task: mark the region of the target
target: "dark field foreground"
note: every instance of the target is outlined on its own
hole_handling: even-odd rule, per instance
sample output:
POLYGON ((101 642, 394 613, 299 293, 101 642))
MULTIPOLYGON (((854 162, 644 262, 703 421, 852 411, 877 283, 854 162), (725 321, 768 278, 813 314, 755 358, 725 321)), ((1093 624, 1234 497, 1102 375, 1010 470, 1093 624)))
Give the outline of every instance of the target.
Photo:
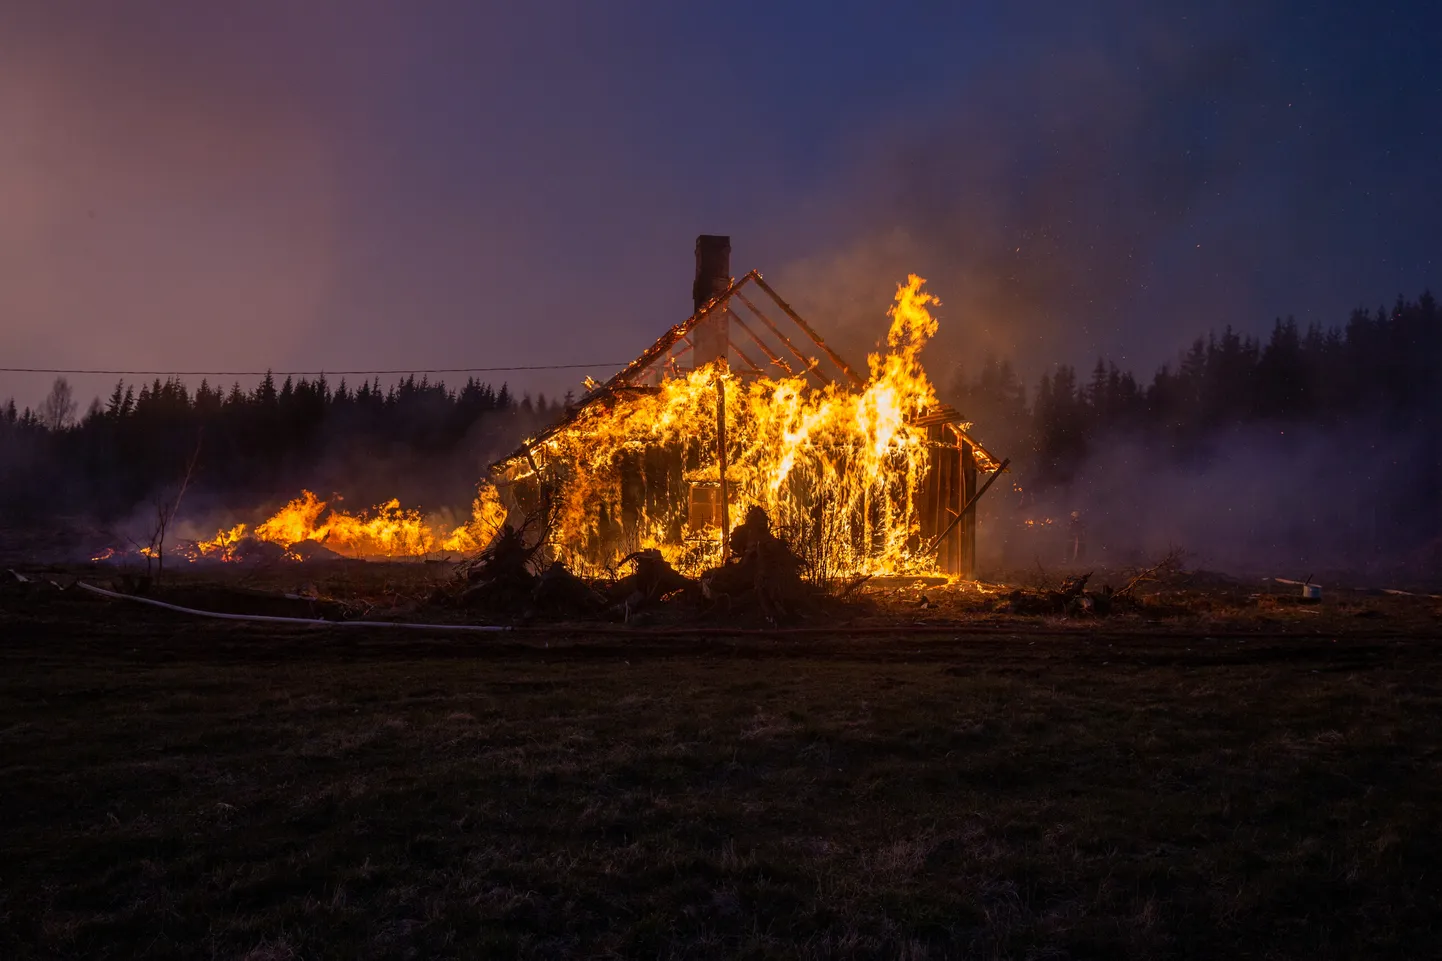
POLYGON ((439 637, 218 624, 67 593, 64 600, 0 610, 0 957, 292 958, 655 957, 1175 957, 1418 958, 1442 953, 1442 660, 1435 635, 1358 620, 1341 633, 1229 636, 1223 632, 1110 633, 1107 624, 880 635, 599 636, 565 632, 439 637))

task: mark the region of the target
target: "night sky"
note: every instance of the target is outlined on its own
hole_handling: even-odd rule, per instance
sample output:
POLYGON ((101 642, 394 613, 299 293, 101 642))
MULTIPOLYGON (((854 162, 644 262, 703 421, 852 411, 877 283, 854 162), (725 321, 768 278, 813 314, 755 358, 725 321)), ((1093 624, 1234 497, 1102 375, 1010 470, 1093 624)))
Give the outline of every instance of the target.
MULTIPOLYGON (((1227 325, 1264 333, 1278 314, 1336 324, 1356 305, 1373 306, 1442 282, 1442 5, 1371 2, 908 4, 421 3, 11 2, 0 16, 0 366, 196 369, 418 368, 626 361, 689 311, 695 235, 730 233, 735 274, 756 266, 827 336, 857 356, 883 332, 882 311, 907 270, 922 273, 942 300, 942 332, 927 363, 940 383, 988 350, 1014 358, 1029 379, 1056 361, 1087 367, 1102 353, 1147 377, 1197 333, 1227 325)), ((0 374, 0 396, 38 404, 51 376, 0 374)), ((513 386, 562 392, 582 372, 508 376, 513 386)), ((75 378, 82 407, 115 378, 75 378)))

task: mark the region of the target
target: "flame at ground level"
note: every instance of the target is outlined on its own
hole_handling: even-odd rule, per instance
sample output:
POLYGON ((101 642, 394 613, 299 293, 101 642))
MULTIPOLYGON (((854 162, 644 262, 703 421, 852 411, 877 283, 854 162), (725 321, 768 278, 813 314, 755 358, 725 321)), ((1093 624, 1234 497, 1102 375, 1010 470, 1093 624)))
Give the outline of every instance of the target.
POLYGON ((427 520, 418 510, 402 508, 395 498, 366 511, 351 514, 307 490, 253 529, 243 523, 217 533, 214 537, 182 546, 177 552, 188 561, 213 560, 228 562, 242 560, 248 540, 262 541, 283 547, 291 559, 301 558, 300 545, 314 542, 340 555, 353 558, 416 557, 439 553, 473 553, 483 548, 505 521, 506 513, 493 486, 482 484, 473 502, 469 521, 449 529, 427 520))

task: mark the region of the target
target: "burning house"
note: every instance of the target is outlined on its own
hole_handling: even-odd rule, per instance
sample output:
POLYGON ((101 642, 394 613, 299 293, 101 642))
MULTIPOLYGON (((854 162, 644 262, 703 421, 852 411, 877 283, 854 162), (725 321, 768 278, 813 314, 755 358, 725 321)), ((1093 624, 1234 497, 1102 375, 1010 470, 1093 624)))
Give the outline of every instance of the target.
POLYGON ((510 513, 544 517, 548 551, 576 569, 596 568, 638 549, 656 549, 680 569, 697 569, 720 561, 728 533, 752 507, 762 507, 783 537, 819 571, 871 574, 933 571, 972 577, 976 553, 976 501, 980 495, 979 475, 1005 467, 974 439, 962 414, 939 402, 918 355, 938 327, 928 308, 936 302, 916 275, 898 288, 884 347, 871 355, 862 371, 845 360, 754 270, 732 279, 729 237, 703 235, 697 239, 693 311, 604 384, 587 381, 588 392, 552 425, 491 466, 490 476, 510 513))
POLYGON ((859 369, 842 358, 756 271, 731 278, 729 238, 704 235, 697 240, 693 312, 603 385, 588 381, 588 392, 557 421, 490 467, 465 522, 425 516, 392 500, 355 514, 306 490, 263 522, 221 529, 211 538, 164 545, 164 526, 134 553, 108 547, 92 560, 158 559, 162 551, 188 562, 428 557, 476 554, 509 520, 540 517, 541 552, 582 573, 598 571, 639 550, 655 550, 676 569, 693 573, 721 564, 730 533, 753 508, 761 508, 771 527, 817 575, 935 573, 974 576, 977 500, 1004 467, 974 439, 962 415, 939 402, 918 356, 938 327, 928 308, 936 302, 916 275, 899 285, 884 345, 859 369))

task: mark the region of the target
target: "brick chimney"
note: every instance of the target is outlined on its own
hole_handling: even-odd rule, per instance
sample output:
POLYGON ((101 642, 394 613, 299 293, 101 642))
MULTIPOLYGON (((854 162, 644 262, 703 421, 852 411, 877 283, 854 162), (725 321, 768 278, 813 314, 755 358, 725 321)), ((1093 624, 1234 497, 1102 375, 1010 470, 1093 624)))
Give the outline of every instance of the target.
MULTIPOLYGON (((730 236, 700 235, 696 242, 696 271, 693 286, 693 310, 698 311, 713 298, 727 289, 731 283, 730 266, 730 236)), ((724 313, 717 313, 709 317, 692 331, 694 366, 699 367, 718 359, 726 359, 729 342, 729 323, 724 313)))

